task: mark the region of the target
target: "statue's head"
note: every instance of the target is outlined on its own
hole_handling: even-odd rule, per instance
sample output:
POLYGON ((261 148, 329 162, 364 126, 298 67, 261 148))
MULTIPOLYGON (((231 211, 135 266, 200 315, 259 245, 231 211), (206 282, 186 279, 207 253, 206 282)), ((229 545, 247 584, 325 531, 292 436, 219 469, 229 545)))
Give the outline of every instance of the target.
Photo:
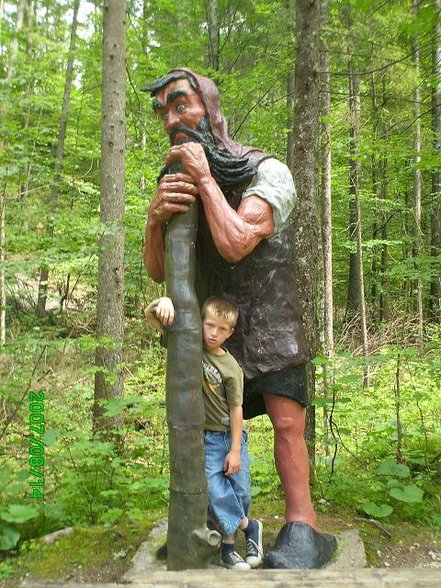
POLYGON ((164 127, 169 136, 177 120, 189 120, 190 126, 196 129, 201 122, 204 130, 208 129, 217 148, 229 151, 228 144, 231 140, 228 135, 227 125, 220 109, 220 102, 218 89, 213 81, 205 76, 201 76, 186 68, 178 68, 171 71, 151 84, 143 88, 144 91, 149 91, 153 98, 153 109, 161 116, 166 116, 177 107, 181 110, 182 116, 173 116, 178 113, 172 112, 172 119, 166 126, 164 119, 164 127), (174 108, 169 107, 173 104, 174 108))
POLYGON ((161 117, 165 131, 169 135, 171 144, 176 144, 187 141, 195 141, 201 143, 204 148, 212 173, 220 185, 226 186, 245 182, 253 177, 255 170, 247 165, 248 160, 243 157, 246 153, 246 149, 234 141, 228 134, 227 123, 220 109, 220 102, 218 89, 213 81, 207 77, 198 75, 186 68, 178 68, 171 71, 151 84, 143 87, 143 91, 149 91, 153 98, 152 108, 161 117))

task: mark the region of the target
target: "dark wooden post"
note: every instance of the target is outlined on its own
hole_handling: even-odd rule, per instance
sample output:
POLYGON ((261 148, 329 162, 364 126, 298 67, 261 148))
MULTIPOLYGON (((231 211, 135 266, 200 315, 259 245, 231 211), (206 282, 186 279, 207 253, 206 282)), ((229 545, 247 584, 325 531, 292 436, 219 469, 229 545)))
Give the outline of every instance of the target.
POLYGON ((172 570, 207 567, 208 559, 220 544, 220 535, 215 531, 209 531, 206 526, 208 498, 203 437, 205 414, 202 395, 202 341, 200 311, 194 287, 195 275, 195 246, 198 216, 198 204, 194 203, 185 214, 175 214, 167 226, 165 238, 165 271, 167 292, 175 304, 175 321, 169 329, 167 345, 166 399, 170 457, 170 496, 167 543, 167 569, 172 570))

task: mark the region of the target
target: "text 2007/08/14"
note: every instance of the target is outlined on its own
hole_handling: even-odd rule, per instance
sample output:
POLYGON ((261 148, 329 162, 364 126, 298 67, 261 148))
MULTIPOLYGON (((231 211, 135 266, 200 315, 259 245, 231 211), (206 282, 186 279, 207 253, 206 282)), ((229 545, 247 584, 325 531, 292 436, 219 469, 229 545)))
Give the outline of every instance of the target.
POLYGON ((45 430, 44 407, 44 401, 45 395, 43 391, 29 391, 29 422, 30 438, 29 453, 30 479, 29 484, 31 492, 30 498, 40 499, 44 499, 44 451, 45 447, 43 438, 45 430))

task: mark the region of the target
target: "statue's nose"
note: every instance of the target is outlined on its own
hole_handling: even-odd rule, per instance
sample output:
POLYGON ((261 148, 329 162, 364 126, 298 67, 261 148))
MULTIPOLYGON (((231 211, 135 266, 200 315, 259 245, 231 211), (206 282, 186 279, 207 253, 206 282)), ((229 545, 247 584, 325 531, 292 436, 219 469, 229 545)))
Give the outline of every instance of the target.
POLYGON ((174 128, 178 126, 180 122, 180 118, 178 113, 175 113, 169 112, 164 127, 165 125, 165 130, 169 135, 173 130, 174 128))

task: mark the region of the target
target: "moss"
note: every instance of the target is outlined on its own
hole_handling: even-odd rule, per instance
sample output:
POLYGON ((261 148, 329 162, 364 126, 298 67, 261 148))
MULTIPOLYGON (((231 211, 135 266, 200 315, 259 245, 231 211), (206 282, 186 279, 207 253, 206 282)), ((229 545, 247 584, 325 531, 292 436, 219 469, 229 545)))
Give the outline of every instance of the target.
POLYGON ((49 546, 34 539, 24 543, 21 547, 20 553, 15 558, 8 558, 8 564, 15 569, 16 573, 6 580, 5 586, 16 586, 18 581, 26 574, 27 578, 52 580, 79 579, 83 581, 92 581, 96 578, 106 581, 113 581, 119 578, 128 568, 132 559, 140 545, 144 541, 158 517, 158 513, 147 514, 143 522, 124 521, 112 526, 104 527, 76 528, 72 535, 61 537, 49 546))

